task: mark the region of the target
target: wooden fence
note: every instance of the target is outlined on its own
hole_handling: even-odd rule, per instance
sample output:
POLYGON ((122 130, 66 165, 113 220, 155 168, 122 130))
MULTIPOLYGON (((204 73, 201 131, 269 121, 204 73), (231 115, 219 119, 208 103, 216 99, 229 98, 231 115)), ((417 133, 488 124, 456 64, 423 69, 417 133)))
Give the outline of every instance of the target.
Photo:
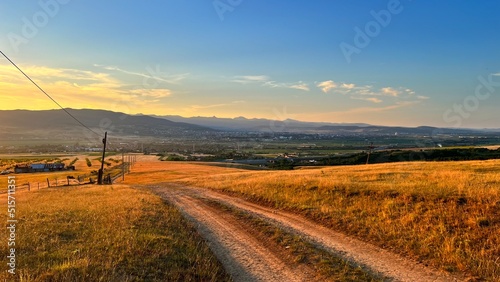
MULTIPOLYGON (((95 184, 97 183, 97 174, 85 174, 72 177, 74 176, 69 176, 65 178, 58 178, 52 179, 46 178, 45 180, 28 182, 23 183, 19 182, 16 183, 16 190, 38 190, 46 188, 76 186, 80 185, 95 184)), ((119 181, 123 178, 123 174, 126 174, 130 172, 130 164, 116 166, 104 172, 103 181, 104 184, 112 184, 119 181)), ((0 191, 0 195, 8 192, 6 191, 0 191)), ((20 176, 16 179, 19 181, 20 176)))

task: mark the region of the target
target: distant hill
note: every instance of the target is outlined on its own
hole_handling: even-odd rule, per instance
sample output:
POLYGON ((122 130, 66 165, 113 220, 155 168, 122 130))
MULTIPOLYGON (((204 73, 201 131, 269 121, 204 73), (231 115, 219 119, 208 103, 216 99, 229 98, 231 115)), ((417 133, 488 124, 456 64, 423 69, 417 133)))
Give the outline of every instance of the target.
POLYGON ((248 119, 244 117, 230 118, 204 117, 193 117, 187 118, 179 116, 170 115, 168 116, 156 116, 172 121, 189 123, 220 130, 233 131, 245 131, 268 132, 309 132, 324 126, 346 126, 365 127, 370 125, 361 123, 338 123, 316 122, 306 122, 289 119, 282 121, 266 119, 256 119, 258 118, 248 119))
POLYGON ((165 119, 178 122, 185 122, 215 129, 229 131, 279 132, 312 133, 334 134, 345 135, 425 135, 446 134, 472 134, 480 132, 487 133, 491 133, 498 132, 498 130, 483 130, 444 128, 440 128, 427 126, 413 127, 401 127, 379 126, 362 123, 338 123, 316 122, 305 122, 289 119, 282 121, 263 119, 248 119, 243 117, 233 118, 201 117, 194 117, 188 118, 177 116, 157 116, 165 119))
MULTIPOLYGON (((240 132, 305 133, 332 134, 342 136, 410 135, 429 136, 437 134, 465 135, 478 133, 499 134, 494 130, 446 129, 424 126, 412 128, 408 127, 399 127, 377 126, 360 123, 339 123, 305 122, 289 119, 282 121, 263 119, 249 119, 242 117, 234 118, 198 117, 186 118, 178 116, 161 116, 133 115, 103 110, 77 109, 67 109, 72 115, 89 127, 100 134, 106 131, 115 137, 160 137, 181 138, 186 137, 205 138, 209 132, 226 131, 240 132)), ((27 139, 80 139, 84 136, 89 138, 89 133, 62 110, 31 111, 27 110, 11 110, 7 111, 0 111, 0 139, 20 140, 27 139)))
MULTIPOLYGON (((128 115, 123 113, 100 110, 94 110, 84 109, 80 110, 72 109, 67 109, 71 114, 87 126, 92 129, 100 133, 106 131, 116 136, 151 136, 155 137, 168 136, 176 136, 181 134, 214 131, 213 129, 196 125, 143 115, 128 115)), ((0 133, 3 137, 8 136, 12 138, 16 136, 21 137, 25 136, 28 138, 34 136, 42 138, 49 136, 65 136, 73 134, 81 134, 86 130, 62 110, 48 110, 40 111, 18 110, 9 110, 7 111, 0 111, 0 133)))

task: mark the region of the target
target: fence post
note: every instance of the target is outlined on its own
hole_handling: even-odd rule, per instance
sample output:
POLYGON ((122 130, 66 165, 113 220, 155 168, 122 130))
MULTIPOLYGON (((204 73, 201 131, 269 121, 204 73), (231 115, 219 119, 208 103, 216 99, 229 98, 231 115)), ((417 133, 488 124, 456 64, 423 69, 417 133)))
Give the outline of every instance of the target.
POLYGON ((28 191, 30 191, 30 182, 28 182, 28 191))
POLYGON ((40 188, 40 183, 38 181, 38 191, 40 188))
POLYGON ((50 188, 50 183, 48 177, 47 180, 48 188, 50 188))

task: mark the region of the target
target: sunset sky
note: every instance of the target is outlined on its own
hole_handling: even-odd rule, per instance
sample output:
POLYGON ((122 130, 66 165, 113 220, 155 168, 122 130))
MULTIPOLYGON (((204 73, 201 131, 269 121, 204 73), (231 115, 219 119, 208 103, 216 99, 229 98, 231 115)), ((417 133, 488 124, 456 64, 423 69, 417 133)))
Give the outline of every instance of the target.
MULTIPOLYGON (((475 1, 386 0, 382 1, 323 0, 309 1, 224 0, 206 1, 156 0, 146 1, 47 0, 33 1, 5 0, 0 2, 0 49, 23 69, 64 107, 104 109, 134 114, 138 113, 164 115, 235 117, 283 119, 291 118, 305 121, 358 122, 383 125, 500 128, 500 35, 500 2, 495 0, 475 1)), ((53 109, 58 107, 20 74, 5 58, 0 57, 0 109, 53 109)))

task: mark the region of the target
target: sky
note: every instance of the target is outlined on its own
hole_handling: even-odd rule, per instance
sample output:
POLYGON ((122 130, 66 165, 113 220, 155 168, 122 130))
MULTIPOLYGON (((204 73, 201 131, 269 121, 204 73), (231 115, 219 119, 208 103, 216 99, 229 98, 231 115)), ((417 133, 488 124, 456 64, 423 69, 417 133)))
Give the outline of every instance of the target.
MULTIPOLYGON (((455 128, 500 128, 500 116, 497 111, 500 100, 500 2, 495 0, 473 1, 388 0, 374 1, 348 0, 286 1, 252 0, 152 0, 148 1, 46 0, 32 1, 2 0, 0 4, 0 50, 17 64, 63 107, 101 109, 137 114, 262 118, 347 123, 367 123, 381 125, 414 126, 426 125, 455 128)), ((37 89, 4 58, 0 56, 0 110, 20 109, 41 110, 59 108, 52 101, 37 89)))

